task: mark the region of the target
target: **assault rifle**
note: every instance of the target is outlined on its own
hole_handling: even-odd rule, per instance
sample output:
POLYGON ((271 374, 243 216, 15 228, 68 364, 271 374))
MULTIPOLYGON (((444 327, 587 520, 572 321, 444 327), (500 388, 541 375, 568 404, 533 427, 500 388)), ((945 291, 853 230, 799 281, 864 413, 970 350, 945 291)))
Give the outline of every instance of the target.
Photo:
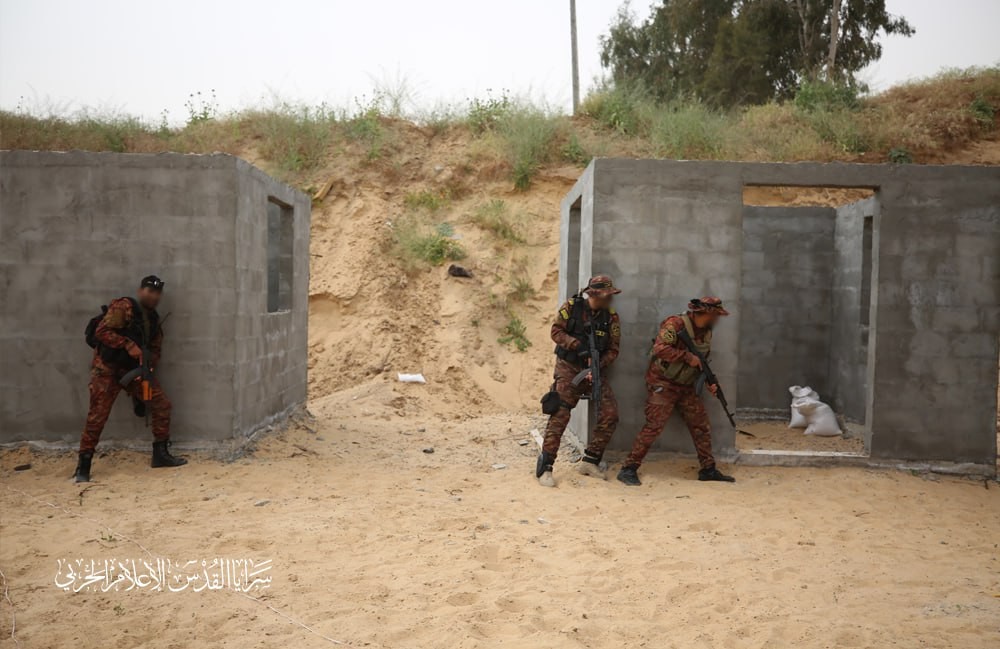
POLYGON ((589 366, 577 374, 572 381, 573 386, 577 386, 590 375, 592 382, 592 389, 590 395, 583 398, 588 398, 595 403, 598 410, 598 417, 600 412, 601 392, 600 359, 600 353, 597 347, 594 331, 593 323, 589 323, 587 330, 587 342, 588 348, 586 352, 588 358, 589 366))
POLYGON ((697 357, 701 365, 701 373, 695 384, 695 390, 697 394, 701 394, 706 384, 716 386, 715 395, 722 406, 733 428, 738 430, 733 415, 729 409, 727 400, 715 374, 711 369, 705 357, 697 348, 688 333, 684 328, 677 335, 687 347, 691 353, 697 357))
POLYGON ((144 346, 141 349, 141 359, 138 366, 132 370, 128 372, 120 379, 119 383, 123 388, 127 388, 136 380, 140 380, 139 393, 139 400, 143 401, 146 428, 150 423, 149 404, 152 399, 152 391, 153 371, 151 365, 151 353, 148 347, 144 346))
MULTIPOLYGON (((124 388, 128 388, 136 380, 140 380, 139 400, 142 400, 146 427, 150 426, 150 409, 149 405, 152 400, 153 370, 151 363, 152 355, 147 343, 141 346, 141 359, 138 366, 124 375, 118 383, 124 388)), ((159 321, 156 330, 149 336, 150 340, 145 342, 150 343, 161 329, 163 323, 169 318, 170 312, 159 321)))

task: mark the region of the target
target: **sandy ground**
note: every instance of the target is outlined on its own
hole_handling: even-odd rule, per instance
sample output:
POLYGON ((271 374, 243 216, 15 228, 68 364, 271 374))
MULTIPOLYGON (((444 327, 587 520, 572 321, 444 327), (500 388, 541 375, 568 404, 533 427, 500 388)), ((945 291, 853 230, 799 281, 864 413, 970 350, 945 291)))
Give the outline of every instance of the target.
POLYGON ((370 416, 417 387, 372 384, 312 402, 316 422, 261 441, 255 455, 227 465, 201 455, 179 470, 150 470, 147 455, 118 451, 95 460, 95 481, 85 493, 69 480, 73 457, 7 450, 0 459, 0 560, 13 606, 0 605, 0 636, 8 639, 13 611, 20 646, 45 648, 328 647, 335 640, 359 647, 921 647, 981 649, 1000 647, 1000 484, 856 469, 831 470, 735 467, 736 485, 698 483, 693 461, 653 459, 642 468, 643 486, 634 489, 577 475, 569 463, 557 463, 557 489, 543 489, 532 480, 534 446, 520 446, 537 419, 516 415, 457 420, 370 416), (229 590, 194 592, 64 592, 55 586, 58 559, 146 558, 270 558, 273 583, 254 600, 229 590), (27 462, 32 469, 13 473, 12 467, 27 462))
MULTIPOLYGON (((860 429, 852 432, 851 436, 842 436, 825 437, 813 435, 805 435, 803 429, 790 429, 785 421, 758 421, 754 422, 738 422, 740 429, 754 436, 737 434, 737 447, 742 450, 755 450, 766 449, 770 450, 821 451, 830 451, 852 453, 864 453, 864 445, 860 429)), ((849 424, 850 429, 857 428, 849 424)))

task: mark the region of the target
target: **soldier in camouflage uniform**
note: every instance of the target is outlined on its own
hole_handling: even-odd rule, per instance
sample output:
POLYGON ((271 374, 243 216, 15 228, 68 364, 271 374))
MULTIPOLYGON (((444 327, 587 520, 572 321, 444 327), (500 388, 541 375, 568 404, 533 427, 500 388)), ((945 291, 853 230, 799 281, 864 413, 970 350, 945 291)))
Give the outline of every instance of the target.
MULTIPOLYGON (((728 315, 718 297, 704 297, 690 302, 686 313, 667 317, 661 324, 651 352, 652 357, 646 374, 647 398, 645 409, 645 425, 636 437, 631 451, 617 477, 625 485, 636 486, 641 484, 637 475, 638 468, 675 409, 679 410, 692 438, 700 465, 698 480, 732 482, 736 480, 720 472, 716 467, 713 455, 709 419, 703 401, 695 391, 694 385, 701 374, 701 361, 685 345, 677 333, 685 329, 698 350, 707 359, 711 349, 712 329, 720 317, 728 315)), ((707 385, 713 395, 717 389, 717 385, 707 385)))
POLYGON ((551 416, 545 430, 543 447, 536 466, 536 476, 542 486, 555 486, 552 471, 563 433, 570 419, 570 413, 584 395, 589 395, 593 388, 590 375, 577 384, 573 385, 574 378, 587 369, 590 361, 588 335, 589 328, 593 327, 595 342, 600 354, 601 390, 598 420, 579 468, 581 474, 606 479, 599 465, 605 449, 613 434, 619 418, 617 401, 604 372, 618 357, 621 333, 619 317, 611 306, 612 296, 621 292, 607 275, 599 275, 591 278, 586 288, 562 305, 551 328, 551 337, 556 344, 555 353, 557 357, 554 373, 553 389, 559 396, 559 410, 551 416))
MULTIPOLYGON (((154 370, 159 361, 162 348, 163 333, 156 309, 165 283, 154 275, 142 279, 136 299, 124 297, 113 300, 93 333, 98 343, 93 356, 89 386, 90 405, 80 444, 75 478, 77 482, 89 482, 93 455, 116 397, 123 390, 132 397, 136 414, 144 417, 147 404, 139 399, 140 378, 124 387, 119 384, 123 376, 142 362, 143 348, 151 355, 150 363, 154 370)), ((184 459, 171 455, 168 448, 171 404, 155 376, 152 382, 151 399, 148 403, 154 440, 151 467, 178 467, 188 462, 184 459)))

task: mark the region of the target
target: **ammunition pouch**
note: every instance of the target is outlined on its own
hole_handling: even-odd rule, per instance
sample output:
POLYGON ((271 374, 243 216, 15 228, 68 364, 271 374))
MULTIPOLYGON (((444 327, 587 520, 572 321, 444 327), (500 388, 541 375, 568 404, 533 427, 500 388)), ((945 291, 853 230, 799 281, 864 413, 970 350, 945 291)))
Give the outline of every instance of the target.
POLYGON ((543 414, 549 415, 553 415, 557 413, 563 405, 559 395, 553 388, 540 399, 543 414))

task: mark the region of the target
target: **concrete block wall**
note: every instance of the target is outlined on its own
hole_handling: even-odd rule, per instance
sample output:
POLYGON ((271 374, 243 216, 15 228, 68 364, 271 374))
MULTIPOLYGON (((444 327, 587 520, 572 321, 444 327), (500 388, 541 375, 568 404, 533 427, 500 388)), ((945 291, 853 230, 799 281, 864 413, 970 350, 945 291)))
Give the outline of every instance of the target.
POLYGON ((871 226, 866 234, 865 219, 871 225, 878 210, 877 199, 871 198, 837 208, 835 232, 831 321, 828 373, 826 387, 820 394, 838 412, 844 414, 849 421, 865 423, 866 397, 868 370, 868 345, 870 314, 871 263, 871 226))
POLYGON ((244 433, 273 416, 306 401, 308 351, 307 344, 310 200, 306 195, 273 181, 262 172, 239 160, 240 171, 236 221, 237 259, 236 360, 235 375, 240 389, 236 395, 236 430, 244 433), (268 304, 268 264, 280 268, 290 261, 284 258, 290 252, 291 277, 279 277, 278 286, 269 288, 282 290, 282 284, 287 283, 290 301, 273 313, 268 304), (280 237, 291 235, 291 246, 269 247, 268 211, 277 204, 282 207, 280 237))
MULTIPOLYGON (((167 281, 160 312, 166 316, 164 354, 157 373, 174 405, 172 437, 182 443, 207 444, 231 438, 254 424, 250 418, 237 419, 242 377, 237 376, 237 318, 240 300, 255 287, 246 285, 237 265, 241 252, 236 236, 241 182, 252 177, 304 211, 301 232, 308 237, 308 200, 231 156, 146 155, 105 153, 0 151, 0 352, 0 442, 26 440, 77 443, 88 408, 88 374, 92 352, 82 339, 85 323, 113 298, 135 293, 140 278, 153 272, 167 281)), ((132 413, 125 398, 114 409, 101 440, 147 443, 152 435, 132 413)), ((308 266, 297 277, 297 291, 307 292, 308 266)), ((274 344, 286 334, 276 331, 274 344)), ((305 378, 303 373, 301 391, 304 400, 305 378)))
POLYGON ((769 207, 747 206, 743 210, 742 284, 739 297, 740 322, 739 371, 738 376, 740 403, 763 409, 787 409, 790 401, 788 385, 810 385, 822 395, 829 394, 828 361, 832 316, 831 301, 835 263, 834 232, 837 214, 832 208, 812 207, 769 207), (761 374, 756 362, 760 358, 769 358, 769 372, 761 374))
MULTIPOLYGON (((741 355, 744 304, 737 298, 743 290, 744 231, 742 189, 748 185, 873 188, 877 195, 872 224, 871 301, 864 381, 865 419, 871 432, 871 459, 956 462, 995 467, 998 345, 1000 327, 1000 168, 829 164, 774 164, 599 159, 593 161, 563 203, 564 240, 572 226, 569 207, 580 201, 580 252, 568 252, 564 243, 563 257, 579 261, 578 276, 609 272, 625 292, 617 299, 624 339, 621 357, 610 374, 623 414, 613 446, 628 448, 641 424, 648 345, 659 319, 682 308, 690 296, 719 294, 735 311, 717 329, 713 361, 733 405, 749 408, 736 378, 771 374, 771 356, 741 355)), ((734 435, 713 399, 708 400, 716 447, 725 454, 735 454, 734 435)), ((691 441, 676 420, 659 440, 658 448, 690 453, 691 441)), ((832 270, 830 302, 849 299, 847 284, 857 285, 861 277, 832 270)), ((859 350, 859 338, 843 337, 846 321, 830 330, 830 348, 859 350)), ((847 371, 835 366, 827 375, 857 384, 858 364, 847 371)), ((855 410, 858 397, 831 385, 827 390, 855 410)), ((843 229, 838 236, 835 222, 833 237, 845 243, 857 235, 843 229)), ((832 265, 855 263, 834 253, 832 265)), ((586 439, 585 427, 573 430, 586 439)))

